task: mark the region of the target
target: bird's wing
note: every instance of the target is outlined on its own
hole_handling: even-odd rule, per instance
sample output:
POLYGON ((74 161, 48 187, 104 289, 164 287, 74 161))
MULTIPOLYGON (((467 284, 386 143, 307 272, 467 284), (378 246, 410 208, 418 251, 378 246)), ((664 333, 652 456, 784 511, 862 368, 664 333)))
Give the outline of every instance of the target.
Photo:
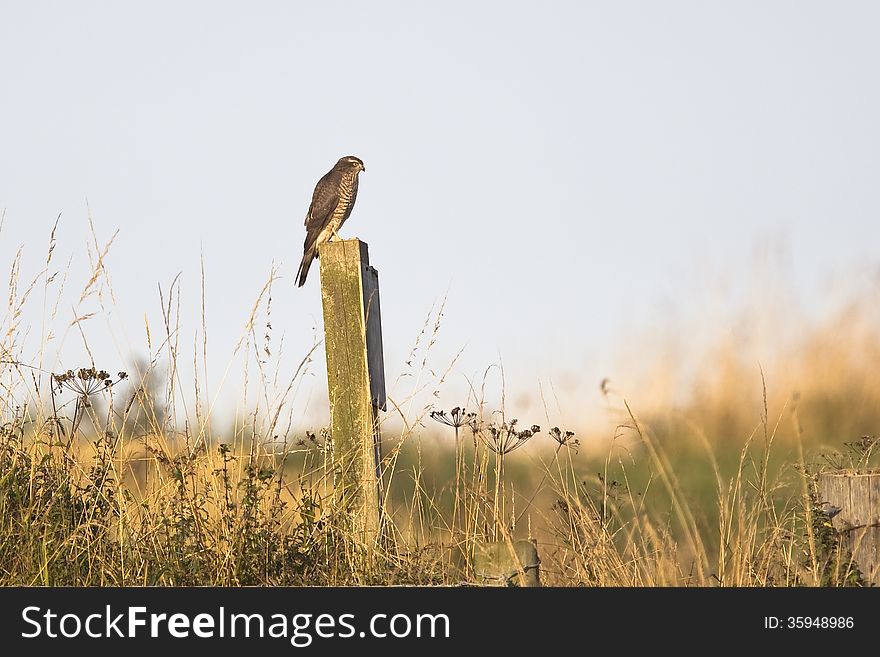
POLYGON ((334 169, 323 176, 316 185, 308 212, 305 221, 305 225, 308 235, 313 233, 317 236, 326 225, 339 202, 338 190, 341 182, 341 174, 334 169))

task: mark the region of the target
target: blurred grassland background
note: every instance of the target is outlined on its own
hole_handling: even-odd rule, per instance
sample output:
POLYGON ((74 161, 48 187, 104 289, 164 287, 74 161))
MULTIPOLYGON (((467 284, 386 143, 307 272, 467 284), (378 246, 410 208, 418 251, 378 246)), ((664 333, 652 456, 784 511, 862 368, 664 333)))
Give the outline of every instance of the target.
MULTIPOLYGON (((455 583, 473 578, 471 551, 476 540, 527 537, 538 540, 545 584, 803 585, 860 583, 858 569, 841 554, 815 492, 815 474, 827 467, 873 467, 880 410, 878 290, 874 282, 816 321, 804 319, 782 299, 736 310, 736 319, 711 339, 681 331, 673 342, 649 331, 624 345, 620 369, 594 387, 603 413, 583 417, 577 407, 563 408, 552 384, 536 381, 536 401, 507 399, 503 362, 491 363, 459 393, 447 382, 457 377, 456 358, 436 358, 446 322, 473 321, 450 314, 441 298, 417 327, 406 363, 387 363, 393 392, 382 426, 389 539, 377 557, 352 535, 350 517, 333 503, 333 440, 320 425, 305 423, 296 403, 313 359, 323 359, 323 344, 286 344, 271 312, 279 282, 275 267, 241 316, 242 336, 227 364, 208 362, 205 347, 210 325, 181 326, 179 306, 202 301, 183 297, 176 282, 157 291, 161 322, 143 325, 144 345, 128 362, 91 362, 92 328, 113 319, 114 305, 126 293, 111 284, 112 242, 93 237, 84 252, 57 241, 54 229, 33 279, 21 277, 25 248, 3 265, 10 274, 2 330, 0 444, 0 581, 6 584, 226 584, 455 583), (488 446, 489 427, 506 431, 515 417, 518 428, 541 427, 500 463, 488 446), (209 367, 240 380, 241 397, 232 412, 204 385, 209 367), (464 424, 457 444, 452 429, 433 421, 430 413, 455 407, 476 414, 475 430, 464 424), (570 420, 575 435, 563 446, 550 435, 559 418, 570 420), (76 278, 70 265, 79 258, 90 262, 90 275, 76 278), (61 339, 68 341, 63 362, 55 349, 61 339), (761 362, 747 358, 761 340, 761 362), (618 379, 635 382, 620 390, 618 379)), ((325 405, 321 393, 309 392, 309 405, 325 405)))

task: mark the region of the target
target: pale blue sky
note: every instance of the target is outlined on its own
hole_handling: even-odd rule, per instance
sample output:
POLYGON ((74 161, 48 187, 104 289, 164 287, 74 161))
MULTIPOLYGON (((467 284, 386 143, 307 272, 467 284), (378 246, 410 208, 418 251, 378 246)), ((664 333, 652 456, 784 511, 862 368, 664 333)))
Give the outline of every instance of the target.
MULTIPOLYGON (((541 380, 565 388, 562 423, 598 405, 598 380, 617 376, 629 338, 676 325, 687 335, 697 321, 723 328, 724 308, 755 285, 755 255, 783 244, 782 269, 799 306, 809 314, 834 302, 826 282, 880 264, 880 4, 867 2, 319 2, 8 2, 0 1, 0 207, 7 214, 0 238, 0 267, 8 271, 15 249, 24 244, 26 276, 40 269, 54 216, 62 212, 58 263, 74 255, 72 304, 85 281, 88 202, 100 239, 121 230, 107 260, 117 300, 111 319, 84 324, 99 364, 114 369, 145 348, 143 321, 160 322, 157 284, 167 285, 181 271, 184 328, 182 341, 190 349, 199 323, 199 252, 205 255, 211 389, 215 388, 273 260, 285 276, 273 295, 272 320, 277 339, 285 333, 284 371, 293 371, 321 320, 317 275, 300 291, 292 286, 302 247, 304 216, 315 181, 342 155, 355 154, 365 161, 357 206, 342 235, 363 238, 380 273, 388 377, 395 379, 431 305, 450 294, 432 363, 439 368, 465 346, 440 403, 455 406, 464 380, 503 358, 509 390, 527 411, 541 380)), ((298 398, 298 413, 322 413, 323 353, 298 398)), ((82 363, 81 343, 69 336, 61 345, 60 368, 82 363)), ((235 398, 239 375, 227 379, 223 394, 235 398)), ((62 333, 74 310, 68 308, 57 329, 62 333)), ((38 332, 40 304, 29 320, 38 332)))

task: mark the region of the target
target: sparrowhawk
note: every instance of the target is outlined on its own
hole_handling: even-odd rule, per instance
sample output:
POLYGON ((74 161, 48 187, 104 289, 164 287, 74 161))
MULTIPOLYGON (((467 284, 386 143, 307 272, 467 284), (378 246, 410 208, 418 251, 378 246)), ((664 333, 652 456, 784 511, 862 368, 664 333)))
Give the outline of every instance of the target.
POLYGON ((300 288, 304 283, 312 260, 318 257, 318 246, 332 238, 340 239, 337 232, 350 215, 355 202, 358 188, 358 176, 361 171, 366 171, 363 162, 356 156, 346 156, 339 159, 332 169, 319 180, 314 190, 311 203, 305 220, 306 236, 304 243, 304 252, 297 276, 300 288))

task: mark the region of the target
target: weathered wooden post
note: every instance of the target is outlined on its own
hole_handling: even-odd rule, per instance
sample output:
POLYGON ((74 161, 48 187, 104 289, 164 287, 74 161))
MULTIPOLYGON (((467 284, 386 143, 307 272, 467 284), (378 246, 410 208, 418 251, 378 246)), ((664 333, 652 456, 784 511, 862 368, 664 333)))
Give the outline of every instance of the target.
POLYGON ((536 587, 540 586, 540 579, 539 575, 540 563, 536 542, 532 540, 515 540, 511 542, 502 540, 491 542, 476 542, 474 558, 474 569, 478 584, 482 585, 536 587))
POLYGON ((326 242, 319 247, 320 271, 332 437, 338 474, 336 493, 341 504, 352 514, 354 530, 366 545, 374 545, 380 535, 381 477, 379 470, 381 442, 378 425, 378 409, 385 410, 386 406, 378 279, 378 271, 369 266, 368 245, 356 239, 326 242))
POLYGON ((880 585, 880 522, 880 472, 835 471, 821 474, 819 478, 819 492, 822 501, 841 509, 832 518, 833 527, 843 535, 843 544, 852 556, 864 578, 875 585, 880 585))

